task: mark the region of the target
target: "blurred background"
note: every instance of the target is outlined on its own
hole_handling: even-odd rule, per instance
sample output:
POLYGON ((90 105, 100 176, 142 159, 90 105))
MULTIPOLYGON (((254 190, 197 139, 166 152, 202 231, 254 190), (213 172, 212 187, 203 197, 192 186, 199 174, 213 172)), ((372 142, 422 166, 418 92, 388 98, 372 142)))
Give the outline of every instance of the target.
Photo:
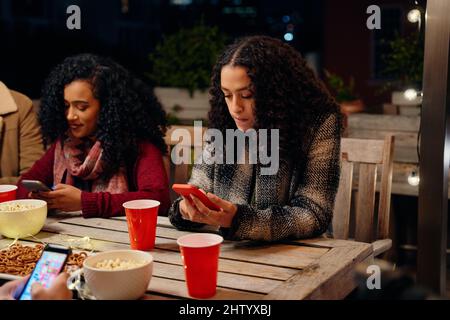
POLYGON ((354 90, 362 99, 370 110, 377 110, 389 94, 377 94, 378 90, 392 75, 382 72, 387 68, 383 56, 389 53, 389 41, 394 40, 396 35, 405 36, 417 30, 417 25, 408 22, 407 15, 418 1, 400 0, 381 0, 377 1, 361 0, 301 0, 297 1, 279 0, 113 0, 1 0, 0 5, 0 34, 2 41, 0 77, 10 87, 23 92, 33 98, 38 98, 43 80, 51 68, 66 56, 82 52, 93 52, 111 56, 140 76, 152 71, 153 66, 149 56, 164 38, 176 34, 182 28, 191 28, 202 24, 208 28, 215 27, 226 37, 225 44, 240 36, 255 34, 266 34, 288 42, 302 53, 319 75, 323 76, 324 69, 337 74, 347 82, 354 78, 354 90), (367 7, 373 3, 381 7, 381 30, 369 30, 366 26, 366 21, 369 16, 366 12, 367 7), (67 30, 66 21, 70 14, 66 14, 66 8, 73 4, 81 7, 81 30, 67 30))

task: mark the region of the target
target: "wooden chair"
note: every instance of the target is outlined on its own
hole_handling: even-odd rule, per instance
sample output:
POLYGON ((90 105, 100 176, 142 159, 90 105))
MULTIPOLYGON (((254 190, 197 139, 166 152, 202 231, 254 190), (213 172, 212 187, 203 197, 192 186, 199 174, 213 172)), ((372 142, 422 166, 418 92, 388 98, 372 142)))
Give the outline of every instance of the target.
MULTIPOLYGON (((189 180, 190 170, 190 164, 175 164, 171 159, 171 153, 173 149, 177 144, 181 143, 180 146, 186 146, 192 149, 190 151, 195 153, 195 148, 201 148, 202 144, 194 139, 194 126, 184 126, 174 125, 169 127, 166 133, 165 141, 168 146, 168 154, 163 158, 166 171, 169 181, 169 188, 175 183, 185 183, 189 180), (181 139, 177 139, 173 134, 176 129, 184 129, 188 131, 191 137, 191 140, 185 141, 181 139)), ((175 200, 178 196, 170 188, 171 192, 171 201, 175 200)), ((202 128, 202 138, 206 128, 202 128)), ((194 157, 190 158, 193 160, 197 154, 194 154, 194 157)), ((177 151, 174 156, 178 156, 177 151)))
POLYGON ((341 138, 341 174, 339 187, 336 198, 332 226, 334 239, 347 239, 352 236, 356 241, 372 243, 374 248, 374 256, 378 256, 391 248, 392 241, 389 237, 390 209, 391 191, 393 164, 394 135, 387 135, 384 140, 341 138), (350 230, 352 195, 352 189, 357 188, 354 210, 354 235, 350 234, 350 230), (378 167, 381 167, 381 177, 379 185, 379 203, 377 213, 375 209, 375 197, 377 189, 377 175, 378 167), (354 164, 359 164, 359 175, 357 184, 353 182, 354 164))

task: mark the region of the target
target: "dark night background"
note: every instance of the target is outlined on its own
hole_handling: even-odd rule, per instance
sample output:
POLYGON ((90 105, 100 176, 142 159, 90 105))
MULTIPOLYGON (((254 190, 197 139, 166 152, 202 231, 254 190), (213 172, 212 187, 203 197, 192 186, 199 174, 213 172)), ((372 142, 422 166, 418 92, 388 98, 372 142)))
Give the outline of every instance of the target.
POLYGON ((404 32, 408 25, 404 23, 406 13, 414 2, 409 0, 381 0, 377 1, 359 0, 302 0, 298 1, 276 0, 187 0, 0 0, 0 35, 1 39, 0 78, 8 86, 24 93, 35 99, 39 98, 42 82, 51 68, 65 57, 76 53, 91 52, 110 56, 140 76, 151 69, 147 56, 165 34, 176 32, 181 27, 190 27, 203 20, 206 25, 217 25, 232 41, 236 37, 252 34, 266 34, 282 39, 289 27, 293 28, 294 39, 290 43, 304 55, 312 58, 321 76, 323 68, 336 72, 345 78, 355 77, 357 89, 368 106, 382 103, 387 97, 375 95, 376 88, 384 82, 378 73, 381 67, 379 39, 392 37, 395 32, 404 32), (366 28, 366 8, 373 3, 382 7, 382 30, 371 31, 366 28), (81 8, 81 30, 67 30, 66 25, 67 15, 66 8, 74 3, 81 8), (191 4, 179 5, 180 1, 191 4))
POLYGON ((150 68, 147 57, 164 34, 170 34, 177 31, 180 27, 190 27, 203 20, 206 25, 216 25, 231 38, 251 34, 267 34, 282 38, 286 30, 287 23, 283 23, 283 16, 288 15, 296 27, 296 36, 292 42, 298 49, 304 51, 319 50, 321 46, 323 18, 321 7, 322 1, 301 1, 295 2, 283 0, 279 1, 194 1, 189 5, 176 5, 168 1, 136 0, 122 1, 88 0, 16 0, 12 1, 2 0, 0 7, 1 66, 0 78, 9 86, 25 93, 34 98, 39 97, 40 85, 52 66, 59 62, 66 56, 82 52, 91 52, 111 56, 138 74, 142 74, 150 68), (72 4, 77 4, 81 9, 81 30, 67 30, 65 21, 69 16, 65 9, 72 4))

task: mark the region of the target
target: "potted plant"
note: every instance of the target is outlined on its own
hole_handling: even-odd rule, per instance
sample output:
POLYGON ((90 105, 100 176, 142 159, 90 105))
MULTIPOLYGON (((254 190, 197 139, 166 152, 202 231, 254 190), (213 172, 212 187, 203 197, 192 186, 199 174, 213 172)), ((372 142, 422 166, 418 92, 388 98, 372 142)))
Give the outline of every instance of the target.
POLYGON ((181 29, 177 32, 169 36, 164 36, 162 42, 158 44, 154 52, 150 54, 149 58, 153 66, 152 72, 147 74, 156 85, 155 93, 170 116, 178 122, 185 122, 200 119, 206 119, 209 108, 209 96, 206 90, 209 86, 212 68, 221 52, 225 46, 226 36, 218 31, 218 27, 211 27, 201 24, 189 29, 181 29))
POLYGON ((350 114, 364 111, 364 105, 362 100, 358 96, 355 92, 355 82, 353 77, 350 77, 348 84, 345 83, 344 79, 336 74, 330 72, 326 70, 324 70, 325 75, 329 86, 331 90, 334 95, 336 100, 339 104, 341 113, 344 114, 344 127, 348 126, 347 125, 347 119, 350 114))
POLYGON ((408 89, 414 89, 421 92, 422 85, 424 49, 423 39, 420 33, 414 33, 408 36, 402 37, 397 34, 394 40, 389 42, 390 52, 382 58, 386 65, 382 73, 391 79, 383 86, 383 90, 392 90, 392 103, 395 105, 417 105, 421 104, 421 96, 406 98, 404 92, 408 89))

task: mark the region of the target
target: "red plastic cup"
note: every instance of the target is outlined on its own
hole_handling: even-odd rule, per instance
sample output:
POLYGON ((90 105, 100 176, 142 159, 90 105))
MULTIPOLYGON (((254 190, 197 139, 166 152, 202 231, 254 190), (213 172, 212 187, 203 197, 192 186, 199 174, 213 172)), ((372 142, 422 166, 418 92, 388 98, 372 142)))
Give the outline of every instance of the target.
POLYGON ((156 230, 158 211, 160 204, 160 202, 153 200, 135 200, 124 203, 123 206, 125 209, 128 227, 131 249, 145 251, 149 251, 153 249, 155 244, 156 230))
POLYGON ((220 235, 205 233, 197 233, 180 237, 177 242, 180 247, 180 250, 183 261, 188 292, 191 297, 204 299, 214 296, 216 293, 218 269, 218 260, 220 252, 220 246, 224 239, 220 235))
POLYGON ((2 202, 16 200, 16 196, 17 186, 13 185, 0 185, 0 203, 2 202))

